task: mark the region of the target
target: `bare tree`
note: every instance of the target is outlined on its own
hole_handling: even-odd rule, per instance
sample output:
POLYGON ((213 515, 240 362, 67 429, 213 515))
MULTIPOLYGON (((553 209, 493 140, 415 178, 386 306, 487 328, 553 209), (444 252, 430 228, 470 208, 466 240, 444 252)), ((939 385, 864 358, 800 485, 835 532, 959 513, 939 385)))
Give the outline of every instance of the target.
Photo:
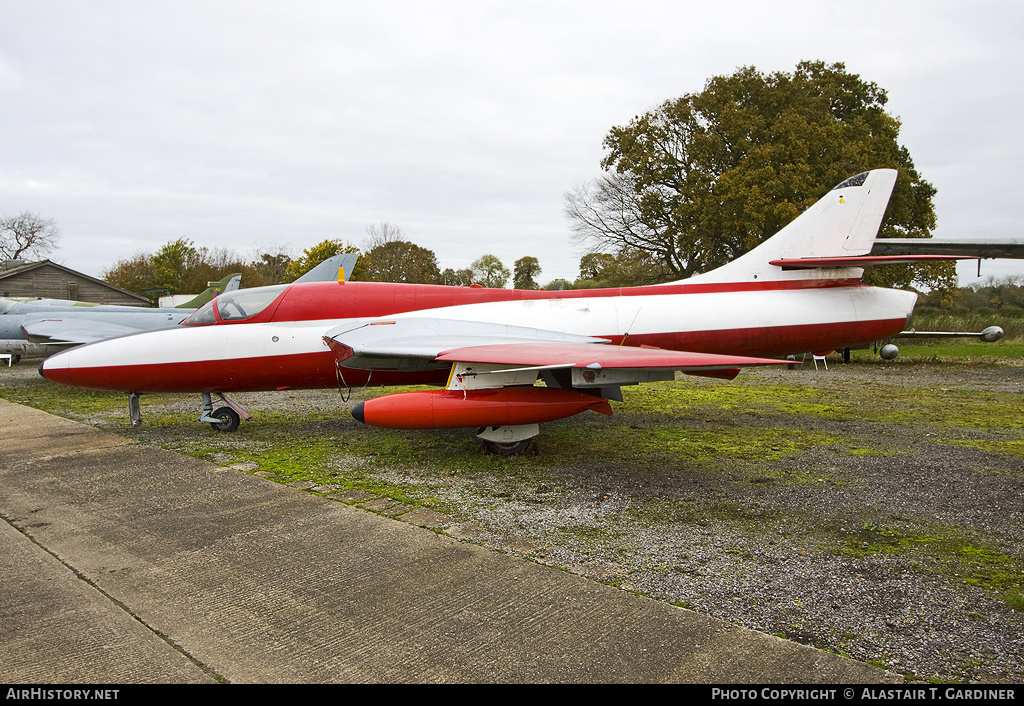
POLYGON ((589 244, 598 252, 615 252, 623 250, 642 250, 650 253, 669 273, 660 280, 691 276, 696 272, 684 254, 677 253, 675 238, 644 222, 642 196, 630 175, 612 172, 579 186, 565 194, 565 213, 571 220, 574 240, 578 245, 589 244))
POLYGON ((405 236, 399 227, 386 221, 381 222, 367 226, 366 231, 368 238, 365 248, 368 251, 391 242, 400 242, 405 240, 405 236))
POLYGON ((28 256, 39 257, 47 255, 58 246, 60 232, 54 219, 45 219, 38 215, 26 211, 12 217, 0 217, 0 258, 12 260, 28 256))

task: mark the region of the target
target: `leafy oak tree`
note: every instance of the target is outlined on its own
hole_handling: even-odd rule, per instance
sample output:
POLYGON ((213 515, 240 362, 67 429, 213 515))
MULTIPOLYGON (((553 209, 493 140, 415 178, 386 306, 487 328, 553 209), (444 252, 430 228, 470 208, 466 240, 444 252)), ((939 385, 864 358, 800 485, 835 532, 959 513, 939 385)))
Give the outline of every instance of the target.
POLYGON ((487 253, 471 263, 470 268, 473 273, 474 282, 490 288, 504 288, 511 274, 496 256, 487 253))
POLYGON ((368 263, 361 277, 365 281, 418 283, 425 284, 437 284, 442 282, 441 273, 438 266, 436 256, 433 251, 403 240, 392 240, 383 242, 369 250, 366 256, 368 263))
MULTIPOLYGON (((683 278, 718 267, 748 251, 781 229, 838 183, 855 174, 875 168, 896 168, 900 174, 880 231, 881 237, 930 237, 935 226, 934 187, 919 175, 907 149, 898 143, 900 121, 886 111, 887 91, 846 71, 843 63, 801 62, 793 72, 762 73, 751 67, 741 68, 731 75, 711 77, 702 91, 673 99, 621 126, 613 127, 604 139, 603 176, 566 194, 566 209, 578 242, 591 241, 602 251, 646 250, 661 267, 664 280, 683 278)), ((877 283, 896 286, 946 287, 956 278, 953 264, 942 263, 924 268, 886 267, 869 273, 877 283)))
POLYGON ((580 257, 580 276, 573 285, 577 288, 599 288, 635 286, 665 282, 668 278, 665 268, 650 252, 633 248, 623 248, 615 253, 593 252, 580 257))
POLYGON ((441 274, 441 284, 452 286, 470 286, 473 282, 473 271, 468 268, 457 270, 450 268, 446 268, 441 274))
MULTIPOLYGON (((283 282, 289 283, 294 281, 317 265, 328 259, 342 253, 360 252, 359 248, 347 244, 340 240, 327 239, 304 250, 302 255, 290 261, 284 273, 283 282)), ((356 280, 363 279, 363 275, 368 264, 365 257, 360 257, 352 273, 346 273, 347 279, 356 280)))
POLYGON ((227 274, 241 273, 243 287, 252 287, 275 283, 259 266, 260 261, 249 262, 229 249, 198 247, 189 239, 180 238, 165 244, 154 253, 138 253, 131 258, 119 261, 102 273, 103 280, 129 291, 166 290, 172 294, 199 293, 206 289, 210 282, 220 280, 227 274))
POLYGON ((515 289, 534 290, 540 288, 535 279, 542 270, 536 257, 526 256, 514 262, 513 286, 515 289))

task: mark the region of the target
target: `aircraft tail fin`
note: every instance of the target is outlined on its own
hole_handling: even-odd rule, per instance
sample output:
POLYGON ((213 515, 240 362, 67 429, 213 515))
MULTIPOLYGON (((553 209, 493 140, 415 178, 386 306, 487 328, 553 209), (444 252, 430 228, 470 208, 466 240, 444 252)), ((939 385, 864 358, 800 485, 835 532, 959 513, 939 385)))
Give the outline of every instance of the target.
POLYGON ((175 307, 176 308, 196 309, 212 300, 215 294, 236 290, 239 286, 241 275, 240 273, 234 273, 226 276, 218 282, 210 283, 209 287, 202 293, 190 300, 175 307))
POLYGON ((297 279, 296 282, 310 282, 331 281, 337 279, 339 275, 339 270, 343 271, 345 279, 349 279, 359 257, 359 253, 343 253, 329 258, 316 266, 297 279))
POLYGON ((856 175, 839 184, 801 215, 760 245, 724 266, 686 281, 703 282, 841 278, 860 277, 864 270, 851 260, 851 267, 843 267, 834 262, 822 264, 826 260, 847 257, 862 256, 869 253, 882 221, 897 177, 895 169, 878 169, 856 175), (784 267, 771 261, 818 260, 816 265, 805 268, 784 267))

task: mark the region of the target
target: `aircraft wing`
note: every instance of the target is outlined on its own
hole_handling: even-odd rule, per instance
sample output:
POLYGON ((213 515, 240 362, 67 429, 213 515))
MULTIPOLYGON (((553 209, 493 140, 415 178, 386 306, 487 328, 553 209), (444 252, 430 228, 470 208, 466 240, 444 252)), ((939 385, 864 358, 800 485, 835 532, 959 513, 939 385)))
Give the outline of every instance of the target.
POLYGON ((437 358, 444 352, 459 347, 484 346, 495 344, 530 343, 545 342, 550 344, 579 343, 608 343, 607 339, 594 338, 532 328, 480 322, 410 317, 406 318, 362 320, 353 321, 327 331, 323 339, 334 353, 337 360, 347 368, 404 370, 447 368, 450 364, 437 358))
POLYGON ((489 366, 508 366, 518 371, 570 368, 598 371, 606 369, 625 369, 639 371, 681 371, 693 374, 708 374, 717 377, 735 377, 740 367, 788 363, 779 360, 730 355, 719 355, 630 346, 614 346, 606 339, 492 323, 435 319, 405 318, 356 322, 328 331, 324 338, 339 363, 347 367, 367 369, 423 369, 445 367, 452 364, 481 364, 489 366))
POLYGON ((49 319, 22 324, 22 329, 30 342, 72 346, 90 343, 139 332, 140 328, 106 322, 69 319, 49 319))
POLYGON ((737 375, 741 366, 789 364, 785 361, 729 355, 718 355, 615 345, 606 339, 485 322, 414 318, 349 323, 331 331, 324 338, 340 366, 392 370, 451 368, 446 389, 410 391, 367 400, 353 408, 352 416, 360 422, 388 428, 417 429, 473 427, 502 454, 537 434, 537 424, 570 416, 589 410, 609 415, 613 412, 608 400, 622 400, 621 386, 674 379, 675 372, 731 379, 737 375))

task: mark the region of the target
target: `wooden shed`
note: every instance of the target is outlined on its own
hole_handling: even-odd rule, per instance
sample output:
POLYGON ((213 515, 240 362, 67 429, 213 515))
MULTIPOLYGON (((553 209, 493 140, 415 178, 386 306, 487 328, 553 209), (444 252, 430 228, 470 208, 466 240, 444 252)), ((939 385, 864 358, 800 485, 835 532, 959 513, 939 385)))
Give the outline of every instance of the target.
POLYGON ((0 263, 0 297, 31 297, 73 300, 97 303, 151 307, 153 302, 146 298, 48 260, 28 263, 16 260, 0 263))

